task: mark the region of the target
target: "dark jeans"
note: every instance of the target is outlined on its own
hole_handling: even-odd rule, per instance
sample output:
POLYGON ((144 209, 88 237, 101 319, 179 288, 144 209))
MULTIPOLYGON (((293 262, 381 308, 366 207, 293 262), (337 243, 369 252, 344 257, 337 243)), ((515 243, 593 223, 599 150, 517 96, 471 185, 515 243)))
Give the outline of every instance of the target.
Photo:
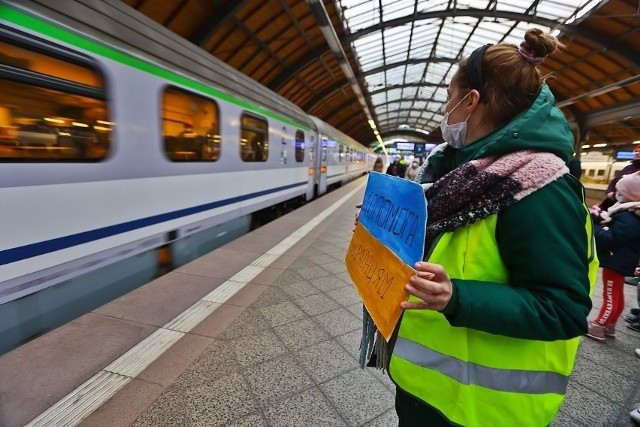
POLYGON ((407 393, 396 387, 396 397, 395 402, 396 412, 399 418, 399 427, 449 427, 457 425, 449 423, 438 411, 415 398, 407 393))
POLYGON ((409 394, 396 387, 395 409, 399 419, 399 427, 448 427, 452 426, 438 411, 415 398, 409 394))

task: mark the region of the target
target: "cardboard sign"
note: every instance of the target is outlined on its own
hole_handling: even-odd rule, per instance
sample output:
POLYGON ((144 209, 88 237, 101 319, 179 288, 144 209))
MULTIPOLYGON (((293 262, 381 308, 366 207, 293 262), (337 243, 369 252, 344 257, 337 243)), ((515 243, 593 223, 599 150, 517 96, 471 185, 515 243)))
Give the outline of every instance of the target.
POLYGON ((427 206, 422 187, 418 183, 376 172, 370 172, 361 211, 345 259, 347 270, 357 289, 362 301, 378 329, 388 341, 402 313, 399 303, 407 299, 408 295, 404 288, 415 271, 412 267, 415 263, 423 258, 427 216, 427 206))

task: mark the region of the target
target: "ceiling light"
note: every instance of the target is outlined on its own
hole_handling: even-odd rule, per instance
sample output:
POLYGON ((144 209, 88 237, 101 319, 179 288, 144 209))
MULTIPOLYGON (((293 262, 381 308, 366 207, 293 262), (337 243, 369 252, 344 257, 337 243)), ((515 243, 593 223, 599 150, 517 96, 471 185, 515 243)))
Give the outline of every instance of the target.
POLYGON ((600 148, 605 147, 608 145, 605 143, 602 143, 598 144, 594 144, 593 147, 596 148, 600 148))

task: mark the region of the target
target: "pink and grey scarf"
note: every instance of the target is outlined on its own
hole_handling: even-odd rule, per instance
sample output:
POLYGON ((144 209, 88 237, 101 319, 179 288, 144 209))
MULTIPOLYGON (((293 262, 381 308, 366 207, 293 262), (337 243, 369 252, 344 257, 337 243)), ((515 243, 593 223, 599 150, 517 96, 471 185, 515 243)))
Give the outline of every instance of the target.
POLYGON ((428 203, 427 248, 437 234, 469 225, 500 211, 569 172, 564 161, 554 154, 529 150, 510 153, 502 156, 493 156, 470 161, 453 170, 436 181, 425 193, 428 203))

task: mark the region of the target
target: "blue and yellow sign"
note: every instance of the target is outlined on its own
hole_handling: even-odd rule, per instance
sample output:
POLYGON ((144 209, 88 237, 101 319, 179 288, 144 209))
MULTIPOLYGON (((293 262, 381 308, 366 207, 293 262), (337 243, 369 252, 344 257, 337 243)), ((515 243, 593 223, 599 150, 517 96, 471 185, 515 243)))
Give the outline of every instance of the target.
POLYGON ((347 270, 356 287, 365 306, 381 334, 389 341, 401 314, 400 302, 406 300, 408 296, 404 286, 415 272, 412 266, 423 257, 427 215, 426 201, 422 187, 418 183, 376 172, 370 172, 359 218, 345 258, 347 270))

